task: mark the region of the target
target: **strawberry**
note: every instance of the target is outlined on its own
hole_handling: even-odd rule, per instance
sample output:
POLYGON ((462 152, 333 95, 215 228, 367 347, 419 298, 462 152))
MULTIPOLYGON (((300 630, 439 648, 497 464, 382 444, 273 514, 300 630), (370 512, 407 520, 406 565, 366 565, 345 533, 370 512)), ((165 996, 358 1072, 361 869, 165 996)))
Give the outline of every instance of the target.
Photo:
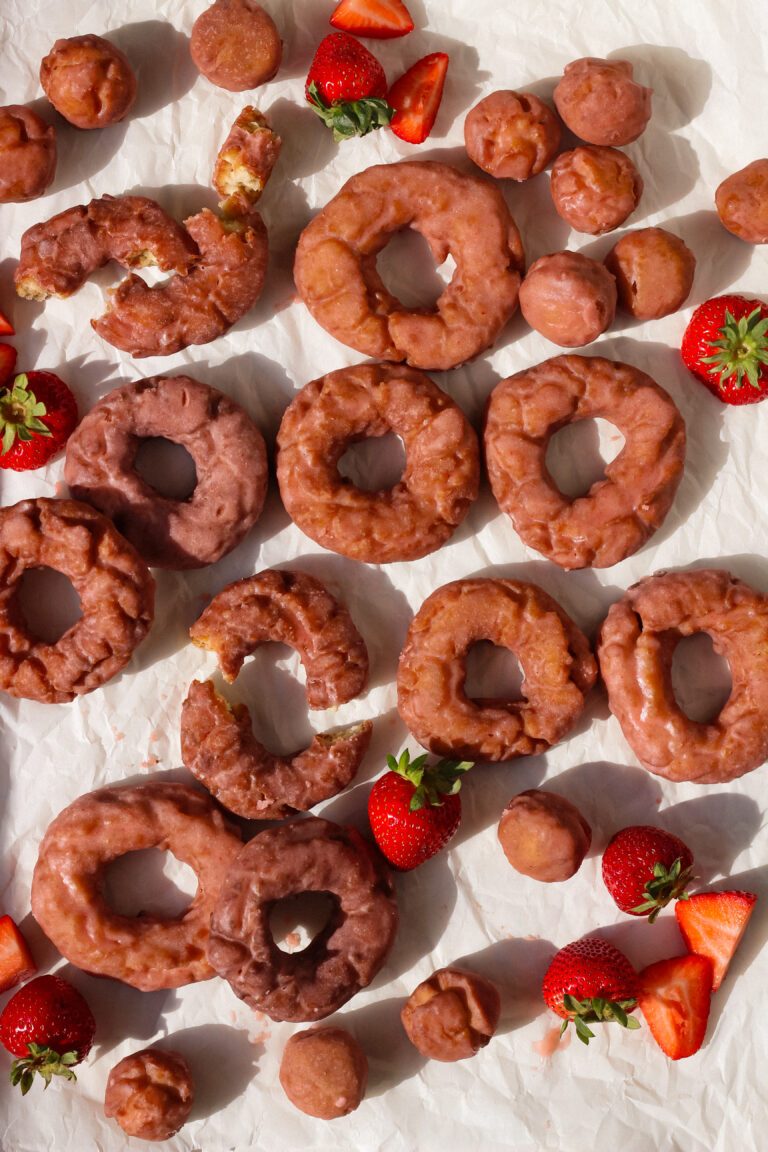
POLYGON ((0 311, 0 336, 6 336, 15 334, 13 326, 4 314, 0 311))
POLYGON ((433 127, 442 97, 449 60, 448 54, 437 52, 426 56, 418 61, 392 85, 387 99, 394 110, 390 125, 391 129, 401 139, 412 144, 420 144, 428 137, 433 127))
POLYGON ((758 402, 768 397, 768 307, 760 301, 735 295, 725 295, 710 299, 696 309, 684 333, 681 349, 683 361, 696 378, 723 402, 734 406, 758 402))
POLYGON ((460 787, 462 774, 472 767, 472 763, 443 760, 431 767, 426 766, 427 757, 424 753, 411 761, 409 751, 405 750, 397 761, 393 756, 387 756, 388 771, 374 783, 369 796, 368 815, 374 837, 381 851, 395 868, 402 871, 413 869, 440 851, 450 840, 459 826, 461 815, 460 787))
POLYGON ((600 938, 584 938, 566 946, 555 955, 544 976, 542 990, 546 1005, 564 1020, 560 1033, 564 1033, 572 1019, 580 1040, 587 1045, 594 1035, 587 1023, 615 1021, 627 1029, 637 1029, 640 1025, 630 1014, 636 1006, 636 974, 627 958, 610 943, 600 938))
POLYGON ((16 349, 10 345, 4 343, 0 343, 0 387, 4 386, 14 373, 17 357, 16 349))
POLYGON ((738 891, 699 893, 676 905, 675 914, 686 945, 690 952, 707 957, 712 961, 714 970, 712 990, 718 989, 725 975, 732 957, 743 935, 757 899, 755 894, 738 891))
POLYGON ((0 432, 2 439, 0 450, 0 467, 21 471, 36 469, 48 462, 62 447, 77 424, 78 415, 75 398, 66 384, 54 374, 40 370, 16 376, 12 388, 3 388, 0 392, 0 432))
POLYGON ((657 962, 644 969, 638 976, 638 1003, 655 1041, 666 1055, 675 1060, 693 1055, 703 1044, 710 1009, 713 971, 712 963, 706 956, 686 955, 657 962))
POLYGON ((26 941, 11 917, 6 914, 0 918, 0 992, 6 991, 18 983, 34 975, 37 969, 26 941))
POLYGON ((387 87, 386 77, 381 65, 365 46, 344 31, 327 35, 318 47, 308 73, 305 88, 306 98, 316 113, 332 131, 336 141, 364 135, 389 123, 393 112, 385 99, 387 87))
POLYGON ((661 909, 673 899, 686 899, 684 889, 691 879, 693 855, 682 840, 660 828, 648 826, 631 826, 621 830, 613 836, 605 850, 602 863, 603 880, 614 900, 621 910, 637 916, 648 916, 649 923, 653 923, 661 909))
POLYGON ((397 38, 405 35, 414 29, 414 23, 402 0, 341 0, 330 18, 330 23, 334 28, 360 36, 379 39, 397 38))
POLYGON ((71 1067, 81 1062, 90 1050, 95 1032, 95 1020, 84 998, 69 982, 56 975, 45 975, 34 979, 22 987, 8 1002, 0 1015, 0 1041, 7 1050, 19 1058, 12 1065, 10 1083, 21 1086, 22 1095, 28 1093, 37 1072, 41 1075, 47 1088, 53 1075, 60 1075, 69 1080, 77 1079, 71 1067))

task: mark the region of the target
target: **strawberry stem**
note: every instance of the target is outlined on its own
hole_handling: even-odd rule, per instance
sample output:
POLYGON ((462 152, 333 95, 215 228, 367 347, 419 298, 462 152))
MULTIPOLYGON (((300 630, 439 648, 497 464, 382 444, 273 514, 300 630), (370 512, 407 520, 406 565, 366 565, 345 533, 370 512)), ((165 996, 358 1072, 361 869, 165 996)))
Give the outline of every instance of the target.
POLYGON ((311 81, 307 89, 306 98, 313 110, 333 132, 334 141, 338 142, 358 136, 362 136, 389 124, 395 112, 384 98, 366 97, 353 101, 338 101, 330 105, 324 100, 315 81, 311 81))
POLYGON ((568 1019, 564 1020, 560 1030, 561 1037, 572 1020, 578 1037, 587 1046, 594 1035, 587 1025, 596 1022, 614 1022, 629 1030, 637 1030, 640 1026, 639 1021, 628 1013, 638 1005, 635 997, 613 1002, 600 997, 594 997, 581 1000, 567 993, 563 997, 563 1007, 568 1013, 568 1019))
POLYGON ((51 436, 51 431, 39 418, 47 414, 46 405, 38 401, 32 390, 28 390, 28 379, 25 373, 15 376, 12 389, 4 388, 0 391, 0 431, 2 435, 2 444, 0 454, 4 455, 12 448, 17 439, 24 442, 32 440, 34 435, 51 436))
POLYGON ((13 1062, 10 1073, 11 1085, 20 1087, 22 1095, 26 1095, 32 1086, 36 1073, 42 1077, 47 1089, 54 1075, 59 1076, 74 1082, 77 1078, 71 1066, 78 1063, 80 1058, 76 1051, 69 1051, 61 1054, 45 1046, 30 1042, 27 1046, 30 1056, 19 1058, 13 1062))
POLYGON ((409 750, 405 749, 397 760, 391 755, 387 755, 387 765, 390 770, 412 783, 415 790, 409 805, 410 811, 417 811, 426 806, 442 807, 444 797, 454 795, 460 791, 463 774, 473 766, 473 762, 441 760, 436 764, 427 766, 427 754, 421 754, 411 761, 409 750))
POLYGON ((668 870, 660 861, 654 864, 652 879, 648 881, 644 888, 645 900, 631 909, 632 913, 640 915, 648 913, 648 923, 654 923, 659 913, 672 899, 686 899, 685 889, 692 880, 693 866, 682 869, 682 858, 677 857, 668 870))
POLYGON ((758 306, 747 316, 743 316, 737 321, 728 309, 725 313, 725 322, 719 330, 721 339, 707 342, 715 350, 712 355, 702 358, 702 363, 710 366, 708 370, 717 380, 721 388, 732 381, 738 389, 743 386, 746 379, 753 388, 760 390, 766 385, 760 378, 761 366, 768 365, 768 317, 763 318, 762 311, 758 306))

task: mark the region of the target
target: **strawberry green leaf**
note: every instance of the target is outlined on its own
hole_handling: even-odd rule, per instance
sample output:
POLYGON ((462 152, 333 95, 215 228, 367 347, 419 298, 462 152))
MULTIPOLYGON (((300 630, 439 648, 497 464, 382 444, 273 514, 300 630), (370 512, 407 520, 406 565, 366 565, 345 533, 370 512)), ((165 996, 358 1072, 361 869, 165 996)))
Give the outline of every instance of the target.
POLYGON ((321 96, 314 80, 307 88, 307 99, 313 110, 333 132, 334 141, 338 142, 358 136, 362 136, 390 124, 394 111, 385 99, 377 97, 365 97, 355 101, 339 101, 329 105, 321 96))

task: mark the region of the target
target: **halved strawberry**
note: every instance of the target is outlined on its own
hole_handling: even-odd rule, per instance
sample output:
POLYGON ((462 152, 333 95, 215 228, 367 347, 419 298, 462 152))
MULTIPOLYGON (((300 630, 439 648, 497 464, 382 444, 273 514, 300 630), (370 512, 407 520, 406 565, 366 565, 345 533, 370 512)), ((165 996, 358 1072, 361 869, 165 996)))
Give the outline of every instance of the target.
POLYGON ((712 962, 708 957, 689 954, 657 962, 644 969, 638 976, 638 1004, 653 1036, 660 1048, 674 1061, 694 1054, 702 1045, 706 1031, 711 1001, 713 970, 712 962))
POLYGON ((0 388, 2 388, 6 383, 13 376, 17 359, 17 350, 12 346, 4 343, 0 343, 0 388))
POLYGON ((428 137, 434 125, 442 97, 449 60, 448 54, 437 52, 424 57, 418 61, 392 85, 388 95, 388 102, 395 111, 389 126, 398 137, 409 143, 420 144, 428 137))
POLYGON ((14 335, 15 334, 13 326, 4 314, 0 311, 0 336, 14 335))
POLYGON ((414 29, 414 23, 402 0, 341 0, 330 19, 330 24, 335 28, 360 36, 379 39, 402 37, 414 29))
POLYGON ((26 941, 11 917, 5 914, 0 919, 0 993, 5 991, 34 974, 37 969, 26 941))
POLYGON ((686 945, 690 952, 707 957, 712 961, 714 970, 712 991, 718 990, 743 935, 757 899, 755 894, 738 891, 700 893, 690 897, 683 903, 676 903, 675 914, 686 945))

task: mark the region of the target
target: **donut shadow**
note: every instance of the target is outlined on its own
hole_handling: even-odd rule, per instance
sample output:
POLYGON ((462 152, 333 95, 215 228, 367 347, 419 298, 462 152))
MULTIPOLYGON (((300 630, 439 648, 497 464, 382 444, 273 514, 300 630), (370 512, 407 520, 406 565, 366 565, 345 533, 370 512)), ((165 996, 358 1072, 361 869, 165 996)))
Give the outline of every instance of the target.
POLYGON ((653 88, 651 124, 655 123, 666 131, 685 127, 703 110, 712 87, 712 68, 707 62, 691 56, 681 48, 645 43, 617 49, 607 54, 608 60, 627 60, 633 65, 637 82, 653 88))
POLYGON ((69 963, 55 972, 70 982, 81 992, 98 1022, 94 1054, 99 1059, 104 1058, 126 1039, 134 1039, 140 1042, 150 1041, 156 1035, 165 1014, 174 1012, 180 1004, 175 988, 149 992, 143 991, 108 977, 90 976, 69 963))
POLYGON ((592 839, 587 858, 601 855, 607 843, 619 828, 636 824, 655 824, 659 819, 659 807, 663 795, 658 778, 642 768, 605 761, 596 761, 576 765, 547 780, 545 790, 562 795, 580 811, 592 829, 592 839), (621 823, 617 824, 613 816, 616 811, 621 813, 621 823))
POLYGON ((205 207, 217 213, 218 207, 218 198, 213 188, 195 184, 171 184, 160 186, 151 186, 138 184, 125 191, 122 195, 147 197, 155 201, 172 217, 179 223, 198 213, 205 207))
POLYGON ((265 113, 272 128, 282 139, 281 151, 274 173, 267 187, 269 191, 274 180, 282 174, 287 180, 308 177, 324 170, 330 163, 339 145, 334 142, 332 134, 321 122, 308 104, 299 105, 294 101, 281 96, 271 104, 265 113))
POLYGON ((221 1024, 204 1024, 178 1030, 158 1042, 157 1047, 177 1050, 189 1063, 195 1086, 195 1098, 188 1122, 206 1119, 218 1112, 246 1092, 258 1072, 259 1061, 265 1050, 264 1042, 250 1040, 245 1030, 221 1024))
POLYGON ((496 1035, 508 1034, 530 1023, 546 1010, 541 991, 543 976, 557 949, 553 943, 542 938, 511 937, 494 943, 477 952, 463 956, 452 962, 456 966, 469 969, 491 981, 497 988, 501 997, 501 1014, 496 1035))
POLYGON ((326 1022, 333 1026, 338 1026, 348 1030, 364 1049, 369 1063, 369 1078, 365 1095, 366 1099, 379 1097, 394 1087, 418 1074, 428 1061, 411 1043, 402 1025, 400 1014, 407 998, 402 996, 380 1000, 360 1008, 344 1010, 326 1022))
POLYGON ((436 948, 450 920, 457 898, 457 887, 450 865, 449 854, 441 852, 412 871, 393 873, 400 917, 400 927, 391 951, 384 966, 372 983, 371 988, 377 989, 402 976, 436 948))
POLYGON ((226 684, 218 671, 212 678, 220 695, 231 702, 245 705, 248 709, 255 737, 275 755, 291 755, 309 746, 313 738, 314 731, 307 702, 303 668, 294 650, 287 645, 270 641, 260 645, 246 660, 234 683, 226 684), (295 672, 279 664, 287 660, 294 665, 295 672))
POLYGON ((3 302, 3 313, 15 329, 13 337, 3 338, 3 342, 12 342, 17 349, 19 363, 22 367, 36 356, 46 344, 46 332, 33 329, 32 324, 44 314, 44 303, 22 299, 15 292, 14 274, 18 263, 16 259, 9 257, 0 262, 0 298, 3 302))
POLYGON ((695 188, 700 175, 700 167, 696 153, 686 137, 672 134, 655 125, 652 119, 644 134, 636 141, 624 149, 636 165, 644 183, 643 191, 638 206, 629 218, 633 225, 638 226, 638 222, 680 201, 695 188))
POLYGON ((137 80, 137 100, 127 116, 127 123, 151 116, 168 104, 178 100, 190 91, 198 76, 198 72, 191 58, 188 37, 167 21, 150 19, 125 25, 107 33, 106 37, 125 53, 134 69, 137 80))
POLYGON ((277 78, 281 81, 297 78, 305 78, 318 44, 328 33, 333 31, 328 22, 333 10, 332 3, 318 3, 318 0, 295 0, 290 4, 281 6, 279 14, 273 13, 284 45, 283 56, 277 78))
MULTIPOLYGON (((499 180, 498 184, 522 237, 527 267, 542 256, 577 247, 574 237, 583 235, 572 230, 568 222, 561 217, 554 206, 550 187, 549 170, 522 183, 509 180, 499 180)), ((523 319, 524 327, 529 330, 527 325, 523 319)))
POLYGON ((735 576, 759 591, 764 595, 768 596, 768 559, 762 555, 750 554, 740 554, 727 556, 719 556, 712 558, 701 558, 684 567, 680 566, 669 570, 679 570, 684 571, 705 568, 725 569, 735 576))
POLYGON ((181 573, 162 569, 152 569, 156 585, 155 618, 147 636, 136 650, 126 670, 132 674, 137 674, 170 657, 190 643, 189 629, 199 614, 195 600, 181 573))
POLYGON ((504 809, 514 795, 539 786, 546 774, 546 761, 543 755, 519 758, 515 760, 495 763, 478 762, 462 781, 461 795, 462 801, 462 817, 460 827, 450 844, 457 846, 489 828, 498 824, 504 809))
MULTIPOLYGON (((482 476, 478 497, 470 507, 464 519, 459 525, 454 534, 442 548, 447 558, 450 547, 456 547, 478 536, 487 525, 503 516, 501 511, 491 491, 486 477, 482 476)), ((510 531, 514 531, 510 521, 509 526, 510 531)))
MULTIPOLYGON (((53 124, 56 133, 57 159, 56 173, 46 195, 58 193, 82 184, 87 185, 108 166, 110 162, 123 148, 128 128, 129 118, 98 130, 80 130, 63 118, 44 97, 27 104, 47 122, 53 124)), ((83 194, 89 201, 92 195, 88 189, 83 194)), ((45 219, 51 214, 41 213, 41 217, 45 219)))
POLYGON ((721 294, 743 275, 750 265, 755 248, 728 233, 714 209, 708 210, 704 209, 664 221, 663 226, 676 234, 690 247, 697 259, 697 264, 692 291, 686 306, 701 303, 716 295, 721 294))

